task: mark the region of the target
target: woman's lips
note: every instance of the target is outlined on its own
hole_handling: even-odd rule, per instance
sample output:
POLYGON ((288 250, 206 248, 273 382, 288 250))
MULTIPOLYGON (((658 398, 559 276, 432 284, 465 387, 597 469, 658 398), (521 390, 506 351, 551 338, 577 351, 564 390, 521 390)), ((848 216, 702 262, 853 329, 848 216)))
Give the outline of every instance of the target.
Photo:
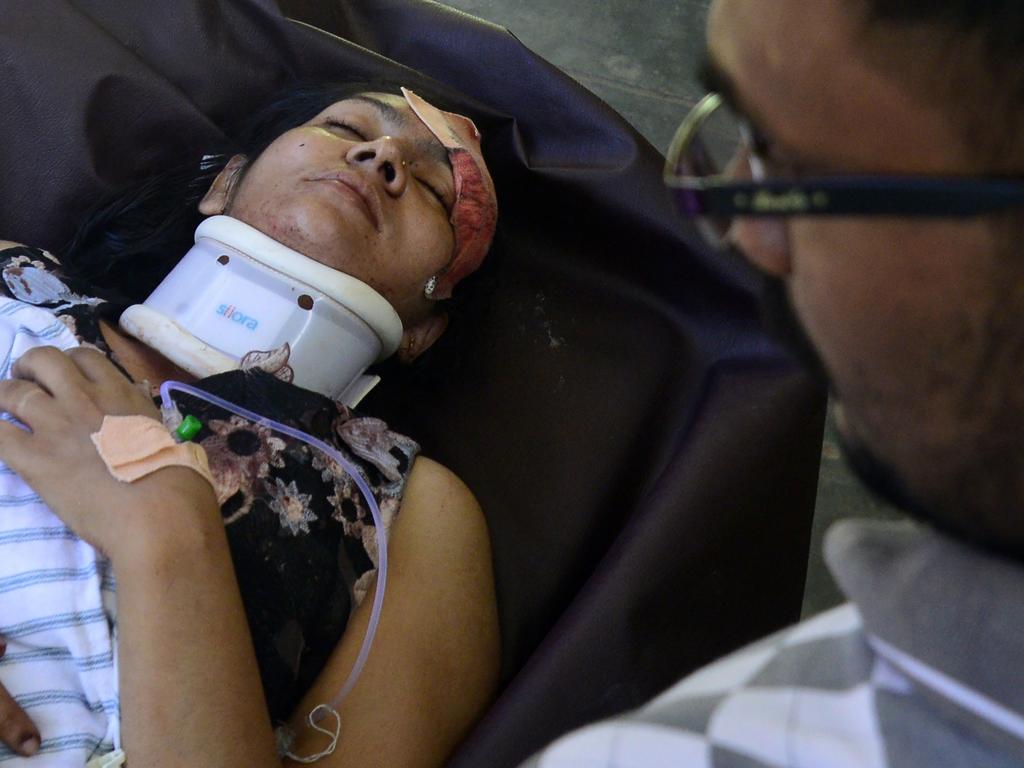
POLYGON ((380 202, 374 190, 362 180, 350 173, 338 173, 326 175, 312 179, 312 181, 326 183, 347 199, 357 202, 374 229, 379 232, 381 227, 382 212, 380 202))

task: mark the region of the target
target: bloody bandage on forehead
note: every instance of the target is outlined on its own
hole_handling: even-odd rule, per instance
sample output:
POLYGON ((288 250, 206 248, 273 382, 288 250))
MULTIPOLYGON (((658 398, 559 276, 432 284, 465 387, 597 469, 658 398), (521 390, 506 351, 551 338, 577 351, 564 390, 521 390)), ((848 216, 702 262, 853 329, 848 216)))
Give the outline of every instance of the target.
POLYGON ((455 200, 450 218, 455 238, 455 250, 453 259, 447 270, 439 278, 431 297, 438 299, 450 298, 454 285, 479 267, 489 250, 495 231, 498 210, 494 184, 485 164, 481 150, 479 132, 471 120, 463 116, 439 110, 408 89, 402 87, 401 92, 412 110, 446 149, 453 171, 455 190, 455 200))

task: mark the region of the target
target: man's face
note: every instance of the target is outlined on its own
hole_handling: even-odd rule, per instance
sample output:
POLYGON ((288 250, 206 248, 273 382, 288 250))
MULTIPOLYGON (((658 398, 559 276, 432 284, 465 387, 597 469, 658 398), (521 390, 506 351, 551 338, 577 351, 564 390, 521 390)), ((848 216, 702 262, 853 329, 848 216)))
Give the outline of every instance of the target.
MULTIPOLYGON (((796 315, 827 369, 842 415, 840 427, 849 443, 865 447, 895 474, 913 497, 932 510, 968 503, 980 505, 983 515, 1009 499, 1022 500, 1014 470, 993 486, 992 454, 1012 450, 1012 464, 1019 471, 1018 440, 1007 446, 1006 434, 1017 434, 1022 319, 1019 283, 1001 251, 1003 240, 990 220, 923 220, 860 218, 800 218, 782 222, 739 221, 732 239, 755 267, 783 281, 796 315)), ((938 54, 939 43, 916 31, 903 42, 921 50, 907 51, 865 34, 857 3, 850 0, 715 0, 709 23, 709 57, 723 91, 769 140, 768 172, 775 175, 888 174, 978 175, 985 172, 965 147, 963 133, 940 99, 927 95, 899 64, 938 54)))

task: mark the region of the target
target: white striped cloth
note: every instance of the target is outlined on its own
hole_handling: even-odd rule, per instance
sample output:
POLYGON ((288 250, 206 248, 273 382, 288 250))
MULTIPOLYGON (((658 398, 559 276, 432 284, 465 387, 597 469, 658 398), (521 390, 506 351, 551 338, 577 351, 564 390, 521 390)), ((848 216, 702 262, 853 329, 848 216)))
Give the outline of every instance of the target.
MULTIPOLYGON (((108 560, 72 533, 12 470, 0 463, 0 634, 7 638, 7 652, 0 660, 0 682, 35 722, 43 739, 39 755, 26 761, 0 745, 1 768, 81 768, 89 759, 120 747, 115 628, 115 585, 108 560)), ((47 346, 67 349, 80 346, 71 331, 48 310, 0 297, 0 380, 9 378, 12 364, 31 347, 47 346)))

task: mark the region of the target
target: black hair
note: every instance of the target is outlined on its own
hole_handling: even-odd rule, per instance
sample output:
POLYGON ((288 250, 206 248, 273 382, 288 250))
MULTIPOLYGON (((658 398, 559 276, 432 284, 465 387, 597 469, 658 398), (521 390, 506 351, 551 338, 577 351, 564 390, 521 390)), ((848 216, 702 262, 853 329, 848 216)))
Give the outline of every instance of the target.
POLYGON ((1024 63, 1020 56, 1024 40, 1024 5, 1018 0, 864 0, 868 7, 871 21, 929 25, 945 30, 955 39, 982 38, 984 48, 992 62, 1003 68, 1009 67, 1024 70, 1024 63))
POLYGON ((946 99, 960 105, 973 143, 993 145, 980 148, 992 154, 1005 154, 1016 142, 1024 105, 1024 4, 1020 0, 859 0, 867 10, 868 28, 906 26, 935 30, 948 45, 936 70, 944 82, 946 99), (982 74, 966 81, 960 76, 965 72, 969 75, 982 74))
MULTIPOLYGON (((248 158, 247 168, 283 133, 306 122, 334 103, 362 93, 375 92, 397 93, 399 87, 392 83, 374 81, 296 83, 281 91, 233 132, 223 145, 207 150, 213 154, 189 157, 102 199, 86 213, 70 243, 58 252, 65 274, 93 287, 96 293, 121 304, 140 303, 155 289, 193 244, 194 231, 204 217, 198 210, 199 202, 233 155, 242 154, 248 158)), ((433 103, 446 108, 443 98, 418 90, 433 103)))

